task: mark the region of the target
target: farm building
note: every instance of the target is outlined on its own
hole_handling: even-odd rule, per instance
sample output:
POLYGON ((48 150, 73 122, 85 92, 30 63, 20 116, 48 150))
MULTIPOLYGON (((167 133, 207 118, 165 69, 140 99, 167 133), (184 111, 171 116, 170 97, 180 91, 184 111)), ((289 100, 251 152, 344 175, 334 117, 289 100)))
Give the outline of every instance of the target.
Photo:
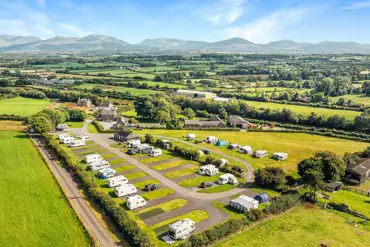
POLYGON ((150 155, 150 156, 154 157, 157 156, 161 156, 162 154, 162 150, 160 149, 155 149, 155 148, 151 150, 150 155))
POLYGON ((283 152, 277 152, 273 153, 273 158, 280 161, 286 160, 288 158, 288 154, 283 152))
POLYGON ((114 191, 117 197, 121 197, 133 194, 137 192, 137 191, 136 187, 132 184, 125 184, 123 185, 117 187, 116 186, 114 191))
POLYGON ((91 163, 93 162, 102 160, 102 159, 101 155, 97 154, 92 154, 85 156, 85 162, 87 163, 91 163))
POLYGON ((223 140, 218 140, 215 145, 219 147, 227 146, 228 144, 228 142, 223 140))
POLYGON ((268 154, 266 150, 258 150, 254 152, 253 156, 257 158, 262 158, 267 156, 268 154))
POLYGON ((68 131, 69 129, 68 125, 66 124, 58 124, 56 128, 57 131, 68 131))
POLYGON ((346 178, 358 181, 359 184, 361 184, 367 181, 370 177, 370 158, 366 159, 364 159, 352 166, 348 166, 345 171, 345 176, 346 178))
POLYGON ((129 183, 128 182, 128 179, 122 175, 118 175, 120 176, 116 176, 114 177, 108 178, 107 183, 107 185, 111 188, 125 184, 129 183))
POLYGON ((191 232, 193 232, 195 229, 195 222, 187 218, 184 219, 169 225, 169 235, 172 239, 176 240, 185 239, 190 236, 191 232))
POLYGON ((225 174, 220 176, 217 182, 220 184, 234 184, 232 185, 238 184, 238 181, 234 175, 229 173, 227 173, 225 174))
POLYGON ((194 129, 211 128, 225 128, 226 126, 226 125, 223 121, 219 119, 220 120, 185 120, 184 124, 184 128, 190 129, 194 129))
POLYGON ((114 108, 113 109, 107 108, 103 108, 105 109, 102 109, 99 115, 99 119, 102 121, 116 121, 119 117, 119 116, 116 112, 114 108))
POLYGON ((243 146, 239 148, 239 152, 245 154, 252 154, 253 152, 252 147, 248 146, 243 146))
POLYGON ((179 89, 176 93, 177 95, 188 96, 186 97, 197 98, 212 98, 216 97, 216 94, 209 92, 200 91, 190 90, 179 89))
POLYGON ((114 169, 110 168, 105 168, 98 171, 100 172, 97 175, 99 178, 104 179, 112 177, 116 174, 116 171, 114 169))
POLYGON ((138 195, 134 195, 127 198, 126 202, 126 206, 131 210, 146 206, 147 204, 146 200, 142 197, 138 195))
POLYGON ((90 99, 84 98, 79 98, 77 102, 77 106, 84 107, 91 107, 92 104, 90 99))
POLYGON ((234 128, 248 129, 249 122, 242 118, 242 117, 235 115, 230 115, 228 119, 230 125, 234 128))
POLYGON ((136 140, 138 139, 138 135, 130 133, 131 132, 125 131, 121 130, 123 131, 118 131, 118 132, 114 134, 114 139, 121 142, 126 142, 132 140, 136 140))
POLYGON ((229 205, 239 211, 244 213, 245 212, 249 211, 252 209, 257 209, 258 207, 259 202, 256 200, 250 197, 243 195, 242 195, 237 198, 230 201, 229 205))
POLYGON ((106 168, 110 168, 110 165, 108 161, 104 160, 99 160, 101 161, 95 161, 89 164, 89 166, 92 171, 96 171, 106 168))
POLYGON ((268 195, 265 193, 261 193, 263 194, 258 194, 253 198, 256 200, 261 204, 266 203, 268 203, 270 199, 268 195))
POLYGON ((207 165, 201 166, 199 171, 198 172, 199 176, 200 175, 215 176, 216 175, 219 173, 219 169, 214 166, 215 165, 209 164, 207 165))

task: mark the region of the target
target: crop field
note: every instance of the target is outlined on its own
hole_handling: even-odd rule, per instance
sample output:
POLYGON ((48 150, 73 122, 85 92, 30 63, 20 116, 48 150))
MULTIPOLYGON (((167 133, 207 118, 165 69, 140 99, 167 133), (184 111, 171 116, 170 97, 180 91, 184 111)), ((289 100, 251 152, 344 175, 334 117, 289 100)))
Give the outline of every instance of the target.
POLYGON ((155 75, 154 74, 146 73, 142 73, 129 70, 125 69, 118 69, 114 70, 94 70, 82 71, 84 72, 88 72, 90 76, 91 75, 97 75, 100 73, 109 74, 110 76, 127 77, 132 77, 138 76, 149 79, 154 79, 155 75))
POLYGON ((29 116, 36 113, 45 108, 50 104, 50 101, 46 99, 35 99, 19 97, 14 98, 1 100, 0 101, 0 114, 14 115, 23 116, 29 116))
POLYGON ((262 108, 267 109, 265 108, 274 109, 288 109, 296 113, 299 113, 304 115, 308 115, 312 113, 313 112, 318 115, 321 115, 327 117, 335 115, 339 115, 346 118, 348 120, 352 120, 357 116, 361 114, 361 112, 357 111, 346 110, 332 109, 321 108, 317 107, 303 106, 298 105, 282 104, 269 102, 265 102, 249 101, 244 100, 242 101, 246 103, 257 108, 262 108))
POLYGON ((254 158, 250 155, 242 154, 235 150, 229 150, 225 147, 219 148, 214 145, 202 143, 198 145, 200 149, 220 150, 224 153, 246 160, 255 169, 268 166, 279 166, 289 171, 296 171, 296 167, 299 161, 312 155, 316 152, 324 150, 331 151, 340 155, 344 155, 347 151, 349 153, 363 150, 370 144, 368 143, 355 141, 308 134, 301 133, 263 132, 239 132, 217 131, 162 130, 155 130, 154 129, 137 132, 141 134, 149 133, 155 136, 158 135, 172 137, 180 139, 188 133, 195 133, 198 138, 204 138, 212 135, 229 142, 252 146, 253 150, 267 150, 270 156, 275 152, 288 152, 289 158, 284 161, 276 161, 271 158, 267 157, 260 159, 254 158))
POLYGON ((0 131, 0 149, 2 178, 0 180, 0 240, 1 246, 62 246, 90 246, 87 235, 51 174, 38 152, 26 135, 22 132, 10 131, 0 131))
POLYGON ((95 84, 90 84, 86 83, 86 84, 77 85, 73 88, 83 89, 87 89, 89 90, 95 88, 100 88, 105 91, 111 91, 115 90, 115 91, 123 93, 125 92, 129 92, 133 95, 135 96, 144 95, 150 95, 158 93, 160 93, 160 91, 153 90, 147 89, 142 89, 130 88, 114 86, 105 85, 95 84))
POLYGON ((7 121, 0 121, 0 131, 3 130, 8 130, 8 131, 12 130, 17 131, 24 130, 28 127, 22 124, 24 123, 20 121, 11 121, 5 120, 7 121))
POLYGON ((316 208, 310 209, 306 209, 302 207, 298 207, 291 211, 256 225, 233 237, 231 237, 215 245, 218 247, 226 247, 230 246, 241 247, 255 246, 262 245, 272 247, 286 247, 290 246, 303 247, 314 247, 322 245, 329 246, 340 246, 363 247, 370 245, 370 232, 360 227, 355 227, 349 224, 345 223, 345 218, 333 213, 316 208))

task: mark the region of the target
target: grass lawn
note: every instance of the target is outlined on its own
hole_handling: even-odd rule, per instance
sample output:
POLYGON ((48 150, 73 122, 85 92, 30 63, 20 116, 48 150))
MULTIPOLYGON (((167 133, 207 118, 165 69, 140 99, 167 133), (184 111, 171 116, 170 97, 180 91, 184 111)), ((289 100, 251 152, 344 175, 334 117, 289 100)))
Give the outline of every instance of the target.
POLYGON ((0 132, 1 130, 5 130, 12 131, 10 130, 17 131, 24 130, 28 127, 22 124, 24 123, 20 121, 10 121, 6 120, 4 121, 0 121, 0 132))
POLYGON ((114 168, 117 172, 122 172, 134 169, 135 168, 137 167, 134 165, 127 164, 129 165, 125 165, 114 168))
POLYGON ((143 209, 137 212, 137 214, 141 214, 152 210, 158 208, 162 209, 164 212, 168 212, 182 207, 186 205, 187 205, 188 201, 184 199, 173 199, 175 200, 168 201, 161 204, 160 204, 143 209))
POLYGON ((82 128, 84 123, 82 122, 66 122, 67 125, 71 128, 82 128))
POLYGON ((2 114, 13 115, 11 114, 22 116, 29 116, 34 114, 40 111, 48 106, 51 102, 47 99, 35 99, 29 98, 17 97, 15 98, 0 100, 0 114, 2 114))
MULTIPOLYGON (((370 180, 367 180, 365 183, 359 186, 355 186, 352 188, 359 190, 365 191, 366 192, 370 192, 370 180)), ((0 123, 1 125, 1 121, 0 123)))
POLYGON ((214 182, 218 180, 219 176, 223 175, 224 173, 220 172, 222 173, 217 174, 217 176, 211 176, 213 177, 207 176, 199 176, 195 178, 184 180, 180 182, 179 181, 179 185, 186 187, 193 187, 198 186, 203 182, 214 182))
POLYGON ((147 180, 139 182, 138 182, 134 184, 136 188, 142 189, 146 186, 144 185, 151 184, 159 184, 161 183, 157 180, 151 179, 152 180, 147 180))
POLYGON ((327 246, 342 246, 361 247, 370 246, 370 232, 359 228, 356 228, 351 225, 346 223, 344 218, 331 212, 316 208, 312 209, 306 209, 302 207, 298 207, 293 210, 249 228, 243 232, 214 245, 218 247, 227 247, 231 246, 238 247, 259 246, 263 242, 263 246, 276 247, 288 247, 292 246, 299 247, 315 247, 323 244, 327 246))
POLYGON ((199 170, 199 166, 195 165, 192 165, 192 167, 182 169, 173 171, 166 173, 165 172, 165 177, 172 179, 177 178, 188 175, 193 174, 197 171, 199 170))
POLYGON ((122 115, 128 117, 137 117, 137 114, 135 110, 134 109, 130 111, 123 112, 122 115))
POLYGON ((268 151, 270 155, 274 152, 288 152, 289 158, 285 161, 276 161, 268 157, 260 159, 253 158, 252 156, 239 153, 235 150, 229 150, 224 147, 220 148, 210 144, 198 144, 200 149, 204 148, 218 150, 230 155, 243 159, 252 165, 255 169, 268 166, 278 166, 290 171, 296 171, 297 165, 302 159, 312 156, 315 152, 323 150, 331 151, 339 155, 344 155, 345 152, 351 153, 364 150, 369 145, 368 143, 329 137, 301 133, 263 132, 242 132, 212 131, 200 131, 178 130, 152 130, 141 131, 140 134, 150 133, 155 136, 156 135, 174 137, 180 139, 185 135, 191 132, 196 134, 197 138, 204 138, 213 135, 223 140, 244 145, 250 145, 254 150, 263 149, 268 151))
POLYGON ((221 185, 205 189, 197 191, 200 193, 218 193, 228 191, 233 189, 237 187, 237 185, 226 184, 222 185, 221 185))
POLYGON ((115 154, 111 153, 106 153, 108 154, 103 154, 101 155, 103 159, 111 158, 117 156, 115 154))
POLYGON ((140 160, 141 163, 145 164, 149 164, 154 162, 163 161, 173 158, 174 158, 174 156, 170 154, 169 153, 167 150, 163 150, 163 154, 161 156, 157 156, 153 157, 149 156, 147 158, 143 159, 140 160))
POLYGON ((197 164, 193 161, 186 160, 180 159, 182 160, 177 160, 172 162, 168 162, 161 164, 155 165, 151 167, 153 169, 159 171, 163 170, 180 166, 187 164, 197 164))
POLYGON ((88 132, 91 133, 95 133, 93 134, 100 133, 96 127, 95 125, 90 123, 89 125, 88 123, 88 132))
POLYGON ((125 161, 125 159, 121 158, 112 160, 109 161, 110 165, 114 165, 124 163, 125 161))
POLYGON ((248 104, 257 108, 262 108, 267 109, 265 108, 276 109, 287 109, 291 110, 296 113, 300 113, 304 115, 308 115, 312 113, 313 112, 317 114, 317 115, 321 115, 327 118, 327 117, 335 115, 339 115, 344 117, 348 120, 352 120, 357 116, 361 114, 361 112, 357 111, 346 110, 332 109, 322 108, 307 106, 293 105, 287 104, 283 104, 268 102, 247 101, 243 101, 248 104))
POLYGON ((245 215, 244 214, 237 211, 233 208, 227 204, 225 204, 221 202, 215 202, 217 201, 213 202, 212 201, 212 205, 217 208, 229 214, 229 217, 234 218, 241 218, 245 215))
POLYGON ((346 100, 351 100, 357 103, 368 105, 370 105, 370 96, 366 96, 365 94, 355 95, 350 94, 352 95, 347 95, 335 97, 330 97, 330 99, 333 103, 337 102, 339 98, 344 98, 346 100))
POLYGON ((172 189, 168 188, 161 188, 154 191, 148 192, 144 194, 140 195, 147 200, 151 200, 158 199, 172 194, 175 192, 172 189))
POLYGON ((124 176, 129 180, 135 179, 147 176, 148 175, 144 172, 132 172, 134 173, 125 174, 124 176))
POLYGON ((0 245, 5 247, 12 246, 90 246, 87 235, 64 196, 40 155, 29 139, 24 133, 12 131, 0 131, 0 148, 1 164, 0 168, 2 175, 0 182, 0 245))

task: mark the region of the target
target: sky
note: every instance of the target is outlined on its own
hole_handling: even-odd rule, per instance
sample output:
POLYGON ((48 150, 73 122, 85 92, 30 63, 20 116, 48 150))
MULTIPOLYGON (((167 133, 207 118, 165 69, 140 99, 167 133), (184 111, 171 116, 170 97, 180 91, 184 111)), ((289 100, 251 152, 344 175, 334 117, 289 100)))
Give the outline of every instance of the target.
POLYGON ((57 36, 68 36, 81 37, 91 34, 101 34, 115 37, 131 43, 138 43, 147 38, 174 38, 190 40, 217 41, 235 37, 240 37, 256 43, 266 43, 278 40, 287 39, 300 42, 343 41, 353 41, 363 43, 370 43, 370 0, 222 0, 0 0, 0 34, 6 35, 29 36, 35 36, 45 39, 57 36))

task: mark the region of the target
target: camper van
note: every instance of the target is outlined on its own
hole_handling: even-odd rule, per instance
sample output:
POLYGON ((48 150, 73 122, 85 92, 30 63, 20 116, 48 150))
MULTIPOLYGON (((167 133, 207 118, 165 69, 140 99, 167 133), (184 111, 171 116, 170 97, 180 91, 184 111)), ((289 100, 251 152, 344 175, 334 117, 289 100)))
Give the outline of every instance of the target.
POLYGON ((114 169, 108 168, 104 168, 98 171, 100 172, 97 174, 97 178, 98 177, 102 179, 104 179, 112 177, 116 174, 116 171, 114 169))
POLYGON ((73 143, 69 144, 69 147, 73 148, 76 147, 84 146, 85 145, 85 141, 83 140, 75 140, 73 143))
POLYGON ((126 147, 129 148, 136 148, 141 145, 141 141, 137 139, 135 140, 131 140, 127 141, 126 147))
POLYGON ((126 202, 126 206, 131 210, 143 207, 147 205, 147 204, 146 200, 142 197, 138 195, 134 195, 127 198, 126 202))
POLYGON ((122 175, 118 175, 120 176, 117 176, 109 178, 108 177, 107 184, 110 188, 116 187, 121 185, 126 184, 128 183, 128 179, 122 175))
POLYGON ((80 137, 82 139, 80 140, 87 141, 91 141, 92 140, 90 136, 88 136, 84 135, 80 137))
POLYGON ((132 184, 125 184, 117 187, 116 186, 114 191, 117 196, 117 197, 121 197, 133 194, 137 192, 137 191, 136 187, 132 184))
POLYGON ((154 157, 157 156, 161 156, 162 154, 162 150, 160 149, 152 149, 150 153, 150 156, 154 157))
POLYGON ((286 160, 288 158, 288 154, 283 152, 277 152, 273 154, 273 158, 280 161, 286 160))
POLYGON ((172 239, 177 240, 182 240, 188 238, 190 235, 195 229, 195 222, 187 218, 183 219, 185 220, 181 220, 169 225, 169 235, 172 239))
POLYGON ((215 165, 209 164, 207 165, 201 166, 199 171, 198 172, 199 176, 200 175, 215 176, 216 175, 219 173, 219 169, 214 166, 215 165))
POLYGON ((263 150, 258 150, 254 152, 253 156, 257 158, 262 158, 267 156, 268 155, 267 151, 263 150))
POLYGON ((66 138, 62 139, 62 143, 65 144, 69 144, 73 143, 76 139, 74 137, 68 136, 69 137, 64 137, 66 138))
POLYGON ((85 162, 87 163, 91 163, 93 162, 102 160, 102 159, 101 155, 97 154, 92 154, 85 156, 85 162))
POLYGON ((221 175, 218 180, 217 183, 221 185, 224 184, 230 184, 234 185, 238 184, 238 180, 236 178, 233 174, 227 173, 228 174, 221 175))
POLYGON ((58 138, 59 140, 63 140, 64 138, 69 137, 69 134, 59 134, 58 138))
POLYGON ((253 152, 252 148, 249 146, 242 146, 241 148, 240 146, 239 152, 245 154, 252 154, 253 152))
POLYGON ((106 168, 110 168, 110 165, 108 161, 104 160, 99 160, 101 161, 96 161, 90 164, 90 168, 92 171, 96 171, 106 168))
POLYGON ((208 143, 216 143, 218 139, 216 138, 218 137, 212 136, 208 136, 205 138, 205 142, 208 143))

